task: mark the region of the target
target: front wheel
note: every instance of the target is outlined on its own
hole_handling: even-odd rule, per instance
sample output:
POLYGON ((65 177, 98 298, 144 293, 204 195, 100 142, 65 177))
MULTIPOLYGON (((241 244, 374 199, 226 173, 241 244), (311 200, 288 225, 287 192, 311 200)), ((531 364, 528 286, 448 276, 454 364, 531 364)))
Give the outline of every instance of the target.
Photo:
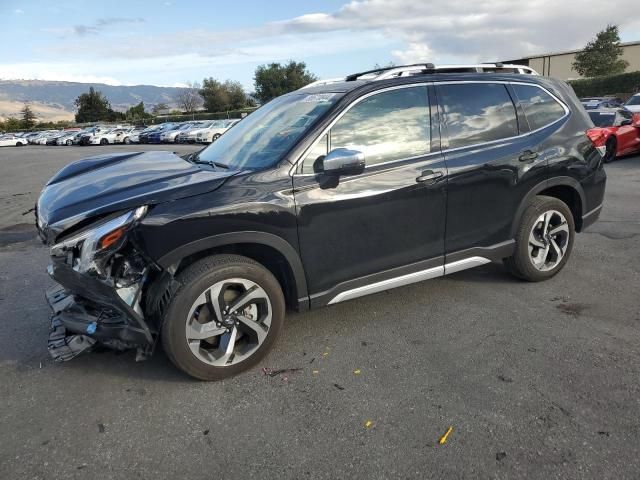
POLYGON ((504 264, 511 273, 522 279, 530 281, 540 281, 550 278, 559 272, 567 262, 573 247, 575 235, 575 228, 574 219, 571 211, 565 203, 553 197, 537 196, 527 207, 522 217, 516 236, 516 245, 514 255, 504 260, 504 264))
POLYGON ((108 140, 104 138, 100 140, 100 145, 106 145, 108 144, 108 140))
POLYGON ((235 375, 254 365, 264 357, 275 342, 284 323, 285 305, 284 297, 278 281, 268 270, 252 260, 238 255, 215 255, 192 264, 176 276, 178 286, 166 310, 161 333, 164 350, 175 365, 191 376, 203 380, 219 380, 235 375))
POLYGON ((128 145, 132 142, 131 141, 129 137, 125 137, 123 141, 123 143, 128 145))

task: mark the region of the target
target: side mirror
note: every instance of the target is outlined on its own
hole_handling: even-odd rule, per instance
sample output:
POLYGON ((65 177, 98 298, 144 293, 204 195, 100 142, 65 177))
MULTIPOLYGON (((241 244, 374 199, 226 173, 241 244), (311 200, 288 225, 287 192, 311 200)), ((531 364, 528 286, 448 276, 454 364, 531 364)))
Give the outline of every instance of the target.
POLYGON ((352 175, 362 173, 365 167, 365 157, 363 152, 344 148, 337 148, 327 154, 322 161, 322 170, 325 174, 334 175, 352 175))
POLYGON ((620 125, 621 126, 625 126, 632 125, 633 121, 629 119, 625 119, 624 121, 623 119, 620 125))

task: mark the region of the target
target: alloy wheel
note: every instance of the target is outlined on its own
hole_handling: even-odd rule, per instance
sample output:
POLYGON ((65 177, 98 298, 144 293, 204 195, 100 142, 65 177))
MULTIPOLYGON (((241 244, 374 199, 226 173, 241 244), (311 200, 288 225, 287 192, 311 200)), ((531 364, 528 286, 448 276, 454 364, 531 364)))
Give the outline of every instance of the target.
POLYGON ((240 278, 233 278, 218 282, 206 289, 192 304, 186 319, 186 340, 193 354, 201 361, 210 365, 220 367, 233 365, 244 360, 257 351, 267 337, 272 318, 272 306, 266 291, 253 281, 240 278))
POLYGON ((528 248, 530 260, 535 268, 540 271, 547 271, 552 270, 559 265, 564 257, 569 245, 569 226, 566 219, 563 214, 556 210, 549 210, 538 217, 530 232, 528 248))

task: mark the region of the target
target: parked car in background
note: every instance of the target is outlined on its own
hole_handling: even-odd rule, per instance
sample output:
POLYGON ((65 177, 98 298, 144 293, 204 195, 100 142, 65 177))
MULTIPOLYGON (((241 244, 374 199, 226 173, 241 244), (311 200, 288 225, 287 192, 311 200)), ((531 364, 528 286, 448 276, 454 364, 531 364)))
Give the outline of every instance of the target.
POLYGON ((640 112, 636 113, 630 112, 625 107, 613 110, 609 109, 597 110, 592 110, 588 112, 596 128, 589 130, 588 134, 592 141, 603 155, 604 162, 609 162, 621 156, 640 152, 640 112))
POLYGON ((31 140, 31 143, 37 145, 47 145, 51 138, 55 136, 57 137, 60 133, 60 132, 56 130, 57 131, 49 131, 41 132, 41 134, 35 137, 31 140))
POLYGON ((607 108, 619 108, 624 102, 621 98, 613 97, 588 97, 584 98, 581 98, 580 101, 587 110, 591 110, 607 108))
POLYGON ((23 146, 28 144, 27 140, 19 136, 18 136, 12 134, 0 135, 0 147, 9 146, 23 146))
POLYGON ((177 124, 172 122, 168 122, 158 125, 154 125, 149 127, 139 134, 139 143, 160 143, 160 135, 164 132, 173 129, 177 124))
POLYGON ((129 133, 133 131, 133 127, 118 127, 108 130, 104 131, 94 134, 91 138, 89 143, 92 145, 102 145, 122 143, 124 139, 129 133))
MULTIPOLYGON (((48 350, 56 360, 66 360, 95 345, 119 349, 136 348, 140 357, 148 356, 160 342, 171 361, 190 376, 206 380, 224 379, 256 364, 272 348, 284 323, 286 309, 304 310, 337 303, 498 261, 517 277, 532 282, 550 279, 567 265, 578 233, 597 221, 603 206, 606 178, 600 153, 585 132, 594 126, 572 89, 565 82, 540 76, 498 73, 437 73, 432 65, 383 68, 378 75, 352 74, 341 81, 291 92, 264 105, 203 150, 179 156, 170 152, 119 153, 92 158, 90 168, 81 163, 69 163, 46 184, 36 204, 35 217, 39 235, 50 248, 49 274, 56 283, 46 294, 53 311, 48 350)), ((566 275, 580 274, 577 267, 566 275)))
POLYGON ((146 129, 144 127, 131 127, 126 129, 119 139, 119 143, 128 144, 135 143, 139 143, 139 134, 146 129))
POLYGON ((628 110, 632 112, 640 112, 640 93, 638 93, 634 95, 624 104, 624 107, 628 110))
POLYGON ((66 133, 58 138, 55 145, 64 145, 68 146, 80 144, 79 143, 82 136, 85 132, 84 130, 80 131, 73 131, 66 133))
POLYGON ((181 131, 176 141, 178 143, 196 143, 197 134, 209 127, 215 122, 213 121, 201 121, 193 124, 188 128, 181 131))
POLYGON ((162 132, 160 136, 160 141, 163 143, 177 143, 178 138, 181 133, 193 127, 196 123, 186 123, 176 124, 172 129, 168 129, 162 132))
POLYGON ((215 141, 223 134, 228 130, 239 122, 240 122, 240 119, 229 119, 225 120, 218 120, 214 122, 207 128, 197 133, 196 138, 196 143, 211 143, 215 141))
POLYGON ((103 134, 113 129, 113 127, 103 126, 96 126, 88 129, 84 132, 80 139, 79 145, 89 145, 92 143, 92 139, 96 136, 103 134))
POLYGON ((59 138, 65 135, 65 133, 63 132, 59 132, 54 134, 47 137, 46 144, 52 146, 57 144, 58 137, 59 138))

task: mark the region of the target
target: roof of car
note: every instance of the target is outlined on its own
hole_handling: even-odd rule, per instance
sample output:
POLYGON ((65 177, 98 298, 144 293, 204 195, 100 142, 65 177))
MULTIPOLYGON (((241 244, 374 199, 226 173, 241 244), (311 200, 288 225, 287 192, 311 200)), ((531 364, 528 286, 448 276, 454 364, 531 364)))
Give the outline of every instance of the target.
POLYGON ((361 79, 350 81, 341 81, 315 85, 304 88, 291 93, 300 94, 335 93, 346 93, 364 85, 377 84, 386 86, 390 85, 432 81, 437 82, 460 81, 486 81, 490 80, 504 82, 521 82, 541 84, 548 83, 551 79, 537 75, 510 73, 478 73, 474 72, 464 73, 436 73, 438 72, 415 75, 390 78, 382 80, 368 79, 361 79))

